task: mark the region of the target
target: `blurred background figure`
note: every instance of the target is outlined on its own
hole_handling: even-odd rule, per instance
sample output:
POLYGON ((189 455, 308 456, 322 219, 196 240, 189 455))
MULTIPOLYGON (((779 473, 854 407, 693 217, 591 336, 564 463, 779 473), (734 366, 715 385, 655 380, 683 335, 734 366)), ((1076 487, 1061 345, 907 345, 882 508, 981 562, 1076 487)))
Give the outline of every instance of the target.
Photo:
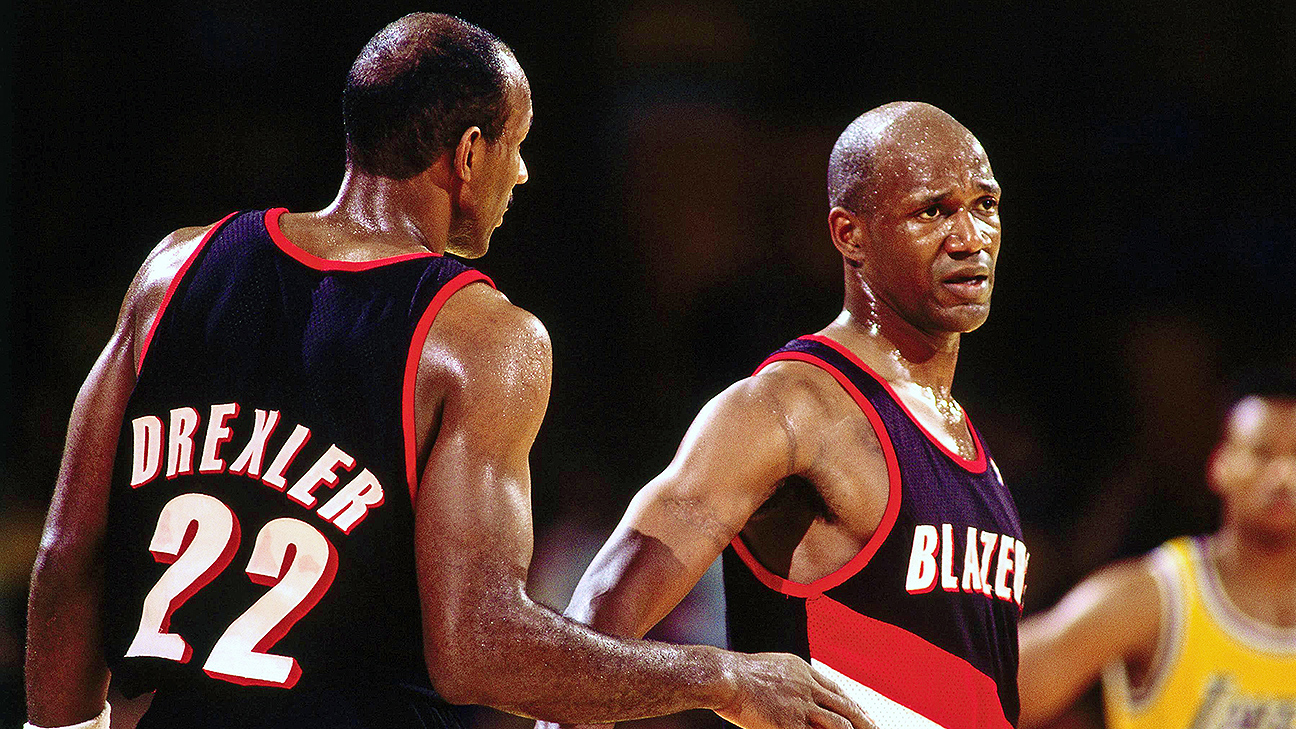
MULTIPOLYGON (((537 549, 533 573, 569 577, 552 599, 563 602, 588 560, 563 550, 556 529, 583 530, 596 550, 638 489, 667 461, 699 407, 794 332, 814 330, 841 296, 839 268, 822 219, 822 184, 833 140, 860 109, 897 98, 930 101, 964 122, 993 151, 1010 226, 995 315, 961 351, 958 397, 990 444, 1019 506, 1032 556, 1025 610, 1046 607, 1096 566, 1152 548, 1176 534, 1209 532, 1217 522, 1203 475, 1225 401, 1224 376, 1259 358, 1296 365, 1296 221, 1286 211, 1296 150, 1282 121, 1296 116, 1296 51, 1290 2, 1262 0, 1240 13, 1210 2, 1045 4, 1015 0, 990 6, 651 0, 587 5, 558 0, 546 4, 433 4, 510 39, 545 115, 526 152, 533 178, 493 240, 511 253, 482 263, 486 274, 548 326, 554 347, 553 400, 532 456, 537 549), (598 496, 572 505, 559 495, 579 478, 598 496)), ((8 324, 0 351, 8 382, 0 401, 0 727, 22 723, 21 648, 27 582, 75 391, 112 330, 114 307, 152 243, 184 221, 218 219, 238 206, 316 209, 330 201, 344 164, 338 96, 350 59, 375 28, 414 7, 380 0, 321 9, 319 4, 176 0, 149 4, 26 3, 13 10, 8 244, 0 247, 0 310, 8 324)), ((1097 727, 1096 692, 1066 721, 1097 727)), ((723 613, 717 608, 684 621, 714 630, 723 613)))
POLYGON ((1079 584, 1056 607, 1025 622, 1020 633, 1022 728, 1042 726, 1068 706, 1101 675, 1108 726, 1114 729, 1209 729, 1226 727, 1285 728, 1296 722, 1296 372, 1279 372, 1261 376, 1243 386, 1229 411, 1208 471, 1211 489, 1223 504, 1223 524, 1212 534, 1174 538, 1143 557, 1108 566, 1079 584))

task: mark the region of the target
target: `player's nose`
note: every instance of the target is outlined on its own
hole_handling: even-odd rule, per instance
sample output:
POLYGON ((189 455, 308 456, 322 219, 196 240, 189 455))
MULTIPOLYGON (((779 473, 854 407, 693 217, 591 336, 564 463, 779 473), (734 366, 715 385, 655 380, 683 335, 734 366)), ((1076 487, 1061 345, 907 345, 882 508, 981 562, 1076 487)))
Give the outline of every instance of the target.
POLYGON ((969 209, 961 208, 952 217, 951 221, 953 226, 946 238, 945 244, 950 253, 975 254, 989 245, 989 236, 979 229, 977 222, 969 209))
POLYGON ((529 178, 529 176, 525 160, 519 157, 519 170, 516 184, 524 184, 529 178))

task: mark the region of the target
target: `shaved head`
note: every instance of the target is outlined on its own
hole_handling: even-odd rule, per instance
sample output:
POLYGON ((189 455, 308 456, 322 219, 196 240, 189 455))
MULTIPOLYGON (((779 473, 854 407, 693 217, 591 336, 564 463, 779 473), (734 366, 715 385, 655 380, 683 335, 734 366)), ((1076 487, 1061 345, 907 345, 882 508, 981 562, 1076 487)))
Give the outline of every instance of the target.
POLYGON ((510 108, 510 93, 529 93, 526 78, 508 46, 488 31, 453 16, 432 13, 412 13, 386 26, 367 43, 351 67, 343 95, 344 117, 349 161, 364 172, 403 180, 421 173, 470 127, 477 126, 488 141, 496 141, 504 130, 510 108))
POLYGON ((902 101, 882 105, 859 116, 840 135, 831 153, 828 172, 828 191, 830 206, 841 207, 854 212, 872 212, 875 195, 881 178, 902 168, 912 160, 925 157, 929 152, 954 149, 967 155, 970 162, 986 156, 978 140, 953 117, 936 107, 926 103, 902 101))

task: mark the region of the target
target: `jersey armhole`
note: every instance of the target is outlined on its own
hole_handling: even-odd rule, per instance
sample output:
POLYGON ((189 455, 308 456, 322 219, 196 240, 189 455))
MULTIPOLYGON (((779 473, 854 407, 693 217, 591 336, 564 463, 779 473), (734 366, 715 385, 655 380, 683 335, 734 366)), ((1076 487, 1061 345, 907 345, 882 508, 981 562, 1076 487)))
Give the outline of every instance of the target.
POLYGON ((185 276, 194 262, 217 232, 221 230, 227 222, 237 215, 237 211, 228 214, 212 226, 205 234, 193 251, 179 268, 172 278, 140 348, 140 352, 136 368, 137 379, 141 372, 152 341, 171 300, 181 281, 185 276))
POLYGON ((774 354, 763 362, 753 374, 758 373, 768 365, 778 361, 799 361, 818 367, 831 375, 855 402, 870 422, 886 460, 889 486, 886 507, 877 528, 861 550, 842 567, 810 583, 800 583, 778 576, 761 564, 743 541, 741 531, 731 542, 731 546, 757 579, 771 589, 793 597, 813 597, 840 585, 862 570, 869 562, 890 534, 898 517, 902 496, 901 480, 898 459, 884 423, 872 404, 846 375, 826 361, 805 352, 787 351, 774 354))
POLYGON ((1104 694, 1108 691, 1107 684, 1111 684, 1125 705, 1124 712, 1137 716, 1156 704, 1181 654, 1186 626, 1185 576, 1180 567, 1179 558, 1171 545, 1166 544, 1153 551, 1148 557, 1148 567, 1157 587, 1159 611, 1157 644, 1153 652, 1148 672, 1139 686, 1133 685, 1126 662, 1122 659, 1114 660, 1105 667, 1103 672, 1104 694))
POLYGON ((481 282, 495 288, 494 282, 486 275, 474 269, 470 269, 457 274, 441 287, 418 320, 410 343, 403 377, 402 400, 402 424, 406 472, 411 504, 415 503, 419 482, 417 463, 417 451, 418 435, 415 431, 415 420, 414 413, 417 375, 422 352, 431 327, 437 315, 451 296, 470 284, 481 282))

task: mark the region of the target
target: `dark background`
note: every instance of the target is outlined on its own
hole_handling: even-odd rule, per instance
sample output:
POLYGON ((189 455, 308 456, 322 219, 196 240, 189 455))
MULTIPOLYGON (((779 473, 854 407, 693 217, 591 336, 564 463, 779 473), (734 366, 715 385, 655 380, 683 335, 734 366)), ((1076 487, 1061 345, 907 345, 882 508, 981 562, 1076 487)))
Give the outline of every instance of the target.
MULTIPOLYGON (((862 111, 896 98, 929 101, 949 111, 982 139, 1003 189, 1004 240, 991 321, 964 342, 955 392, 985 435, 1021 507, 1033 553, 1029 610, 1045 606, 1094 565, 1212 525, 1215 507, 1202 478, 1231 374, 1262 360, 1296 365, 1293 136, 1296 6, 1282 0, 1261 0, 1239 14, 1213 2, 994 3, 990 4, 641 2, 587 6, 561 2, 420 7, 381 0, 344 4, 211 2, 115 5, 57 0, 15 8, 3 48, 12 67, 8 242, 0 248, 0 305, 9 324, 0 354, 10 385, 1 393, 0 518, 0 725, 21 722, 21 641, 26 582, 76 390, 109 335, 125 286, 152 245, 174 228, 211 223, 229 211, 282 205, 298 212, 329 203, 343 172, 339 92, 353 55, 380 26, 416 8, 451 11, 494 32, 512 46, 531 80, 536 122, 524 150, 531 177, 480 265, 515 302, 540 316, 554 340, 554 386, 549 415, 533 454, 537 552, 533 578, 536 597, 562 608, 575 580, 639 486, 663 467, 697 408, 784 341, 825 325, 841 307, 841 272, 826 234, 825 162, 837 133, 862 111)), ((714 580, 662 634, 675 639, 716 639, 714 580)))

